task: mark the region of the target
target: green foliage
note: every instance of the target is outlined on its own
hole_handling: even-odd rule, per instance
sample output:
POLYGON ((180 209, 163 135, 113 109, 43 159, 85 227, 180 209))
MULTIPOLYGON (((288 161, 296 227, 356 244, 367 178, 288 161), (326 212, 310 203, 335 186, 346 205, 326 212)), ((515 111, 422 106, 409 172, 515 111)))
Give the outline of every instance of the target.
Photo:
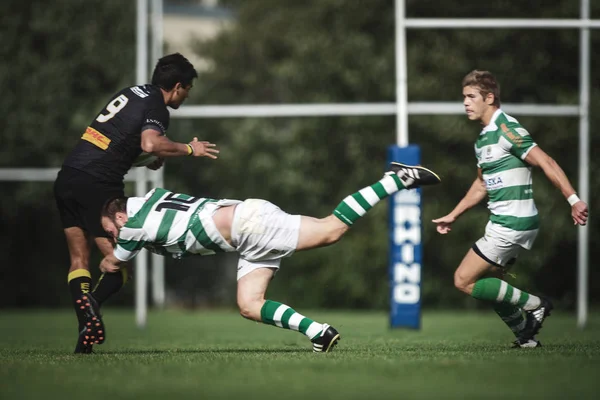
MULTIPOLYGON (((199 44, 197 53, 209 61, 212 68, 201 73, 193 101, 205 104, 355 102, 384 102, 395 101, 393 2, 380 0, 367 3, 327 0, 298 3, 262 0, 250 2, 232 2, 237 8, 236 23, 213 40, 199 44)), ((208 163, 201 176, 188 182, 215 196, 267 198, 287 211, 321 217, 327 215, 343 197, 376 180, 384 169, 387 146, 395 142, 395 119, 391 117, 347 117, 337 118, 206 120, 190 122, 187 126, 218 143, 222 151, 219 163, 208 163)), ((426 30, 408 31, 408 92, 410 101, 461 101, 461 78, 473 68, 493 70, 502 84, 502 101, 509 103, 571 104, 578 101, 578 33, 572 30, 426 30)), ((442 186, 424 190, 424 303, 439 306, 462 304, 473 306, 477 303, 453 289, 453 272, 470 245, 482 235, 488 213, 484 203, 464 216, 447 237, 438 236, 430 220, 449 212, 467 191, 477 172, 472 146, 480 128, 461 116, 413 116, 410 121, 410 141, 422 147, 422 162, 443 175, 442 186)), ((298 254, 283 263, 269 296, 310 306, 386 308, 387 304, 387 204, 382 204, 362 219, 340 243, 330 248, 298 254)), ((567 203, 539 170, 534 177, 536 201, 542 217, 542 229, 533 251, 523 253, 514 271, 518 278, 511 283, 526 290, 539 291, 566 300, 563 305, 574 304, 577 230, 572 226, 567 203)), ((504 1, 489 5, 458 2, 408 1, 408 17, 520 17, 551 17, 578 16, 573 2, 557 2, 551 7, 538 1, 526 4, 504 1)), ((557 160, 577 187, 577 144, 578 120, 571 118, 520 118, 539 145, 557 160)), ((598 239, 598 228, 590 226, 591 243, 598 239)), ((592 149, 599 138, 592 132, 592 149)), ((593 87, 593 99, 598 98, 598 89, 593 87)), ((592 179, 592 194, 599 184, 592 179)), ((592 290, 597 287, 592 270, 592 290)), ((592 246, 590 260, 598 250, 592 246)), ((594 39, 593 50, 600 44, 594 39)))

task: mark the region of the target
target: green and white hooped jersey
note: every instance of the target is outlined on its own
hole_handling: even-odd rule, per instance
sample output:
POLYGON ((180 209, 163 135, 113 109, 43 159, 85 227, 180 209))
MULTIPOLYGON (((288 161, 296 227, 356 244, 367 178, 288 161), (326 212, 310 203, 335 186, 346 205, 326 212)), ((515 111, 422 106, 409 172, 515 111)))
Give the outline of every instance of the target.
POLYGON ((494 114, 490 123, 481 132, 475 144, 475 152, 477 160, 477 166, 481 169, 489 198, 488 207, 491 213, 486 233, 493 234, 527 249, 531 248, 539 227, 539 219, 533 196, 531 167, 524 161, 527 155, 536 145, 527 131, 521 126, 517 120, 498 109, 494 114))
POLYGON ((135 257, 140 250, 144 248, 161 255, 170 255, 174 258, 181 258, 192 254, 201 255, 210 255, 220 252, 231 252, 236 250, 225 241, 216 228, 211 216, 218 207, 241 203, 237 200, 218 200, 206 198, 199 198, 184 194, 177 194, 161 188, 156 188, 149 192, 144 198, 134 197, 129 199, 127 205, 128 221, 120 230, 114 253, 115 257, 122 261, 127 261, 135 257))

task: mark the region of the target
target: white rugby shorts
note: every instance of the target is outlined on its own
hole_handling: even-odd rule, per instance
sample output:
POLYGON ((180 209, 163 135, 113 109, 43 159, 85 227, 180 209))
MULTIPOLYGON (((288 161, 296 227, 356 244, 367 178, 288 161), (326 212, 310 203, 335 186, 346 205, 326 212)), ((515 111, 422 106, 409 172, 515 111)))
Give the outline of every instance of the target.
POLYGON ((239 254, 237 278, 238 280, 252 271, 259 268, 271 268, 278 269, 282 258, 291 256, 297 248, 301 218, 300 215, 291 215, 283 211, 275 205, 265 200, 257 199, 248 199, 236 206, 233 219, 231 236, 233 244, 239 254))
POLYGON ((518 255, 523 248, 520 245, 508 242, 499 237, 492 236, 487 234, 478 240, 473 246, 473 250, 482 258, 491 264, 506 269, 511 266, 515 262, 518 255))

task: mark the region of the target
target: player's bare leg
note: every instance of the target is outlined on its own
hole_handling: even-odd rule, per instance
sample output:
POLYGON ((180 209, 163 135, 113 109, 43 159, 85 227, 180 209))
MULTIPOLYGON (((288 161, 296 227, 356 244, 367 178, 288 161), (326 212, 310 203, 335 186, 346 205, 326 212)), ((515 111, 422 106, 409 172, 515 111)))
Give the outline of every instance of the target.
POLYGON ((474 250, 470 249, 455 272, 454 279, 455 288, 477 299, 492 303, 496 312, 518 337, 515 343, 518 347, 539 347, 539 342, 534 338, 539 331, 543 319, 549 315, 552 307, 550 303, 546 301, 512 286, 502 279, 504 270, 490 264, 478 255, 474 250), (526 319, 523 318, 522 310, 526 312, 526 319), (541 312, 539 319, 534 315, 541 312))
POLYGON ((333 215, 321 219, 305 216, 301 216, 301 223, 299 233, 298 243, 296 251, 298 251, 327 246, 335 243, 340 240, 343 235, 349 230, 349 226, 333 215))
POLYGON ((237 302, 242 316, 249 319, 282 328, 298 331, 307 336, 313 343, 313 352, 328 352, 336 345, 340 338, 339 333, 332 327, 326 324, 320 324, 298 313, 287 305, 270 300, 265 299, 266 290, 276 271, 272 268, 257 268, 238 280, 237 295, 237 302))

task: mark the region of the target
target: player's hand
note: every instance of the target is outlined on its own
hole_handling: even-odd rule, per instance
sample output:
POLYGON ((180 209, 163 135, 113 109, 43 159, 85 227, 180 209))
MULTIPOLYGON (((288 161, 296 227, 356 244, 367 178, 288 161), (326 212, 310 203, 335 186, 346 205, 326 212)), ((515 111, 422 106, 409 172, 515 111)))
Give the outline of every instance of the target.
POLYGON ((105 257, 101 262, 99 268, 103 273, 112 273, 116 272, 120 270, 120 266, 116 265, 112 263, 105 257))
POLYGON ((588 217, 588 207, 586 203, 582 201, 578 201, 577 203, 573 204, 571 212, 572 212, 572 218, 574 222, 574 225, 586 225, 588 217))
POLYGON ((452 223, 455 222, 456 218, 450 215, 446 215, 446 216, 436 219, 435 219, 431 221, 437 225, 436 229, 438 233, 442 234, 446 234, 450 232, 452 223))
POLYGON ((156 170, 160 169, 163 165, 164 163, 164 159, 162 158, 157 158, 155 161, 148 165, 147 166, 148 169, 152 170, 156 170))
POLYGON ((220 151, 216 148, 216 144, 211 143, 207 141, 198 141, 197 137, 193 137, 195 138, 189 143, 193 149, 193 156, 200 157, 208 157, 213 159, 217 159, 218 152, 220 151))

